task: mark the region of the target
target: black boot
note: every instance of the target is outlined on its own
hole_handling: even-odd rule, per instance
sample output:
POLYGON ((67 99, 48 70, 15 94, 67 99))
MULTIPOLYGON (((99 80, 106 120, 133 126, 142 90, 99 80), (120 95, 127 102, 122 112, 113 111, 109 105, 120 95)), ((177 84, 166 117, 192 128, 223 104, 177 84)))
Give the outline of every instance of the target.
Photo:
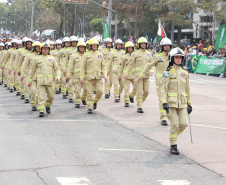
POLYGON ((119 102, 120 100, 120 94, 119 96, 119 102))
POLYGON ((56 90, 56 94, 59 94, 61 92, 57 91, 56 90))
POLYGON ((83 105, 87 105, 87 104, 86 100, 82 100, 83 105))
POLYGON ((16 87, 14 87, 14 91, 16 91, 16 87))
POLYGON ((93 105, 93 109, 96 109, 97 107, 97 103, 94 103, 93 105))
POLYGON ((63 95, 63 99, 67 99, 67 96, 65 95, 63 95))
POLYGON ((61 93, 61 88, 59 88, 59 93, 61 93))
POLYGON ((10 92, 14 92, 14 89, 10 89, 10 92))
POLYGON ((39 117, 44 117, 44 112, 40 112, 39 115, 39 117))
POLYGON ((80 108, 80 104, 75 104, 75 108, 80 108))
POLYGON ((93 114, 93 110, 92 109, 88 109, 88 113, 87 111, 88 114, 93 114))
POLYGON ((10 87, 7 87, 7 90, 10 90, 10 87))
POLYGON ((25 99, 25 95, 21 95, 21 99, 25 99))
POLYGON ((162 120, 161 123, 163 126, 167 126, 168 125, 166 120, 162 120))
POLYGON ((73 99, 71 98, 69 98, 69 103, 73 103, 73 99))
POLYGON ((68 96, 68 91, 66 91, 66 96, 68 96))
POLYGON ((30 100, 29 99, 25 99, 25 103, 30 103, 30 100))
POLYGON ((129 103, 125 103, 124 107, 125 105, 125 107, 129 107, 129 103))
POLYGON ((17 91, 16 96, 20 96, 21 94, 22 93, 18 92, 17 91))
POLYGON ((119 101, 119 99, 115 99, 115 102, 118 103, 119 101))
POLYGON ((138 108, 137 111, 139 113, 144 113, 142 108, 138 108))
POLYGON ((49 115, 51 112, 51 111, 50 107, 46 107, 46 111, 49 115))
POLYGON ((2 85, 2 82, 0 82, 0 85, 2 85))
POLYGON ((7 84, 5 84, 4 87, 7 87, 7 84))
POLYGON ((108 99, 109 98, 109 94, 106 94, 105 97, 106 98, 108 99))
POLYGON ((96 90, 95 91, 94 89, 93 94, 96 94, 96 90))
POLYGON ((177 149, 177 145, 171 145, 171 149, 170 150, 171 154, 175 155, 179 155, 179 150, 177 149))
POLYGON ((129 96, 131 104, 132 103, 134 103, 134 98, 133 98, 129 96))
POLYGON ((37 111, 37 107, 33 106, 35 107, 32 107, 32 111, 37 111))

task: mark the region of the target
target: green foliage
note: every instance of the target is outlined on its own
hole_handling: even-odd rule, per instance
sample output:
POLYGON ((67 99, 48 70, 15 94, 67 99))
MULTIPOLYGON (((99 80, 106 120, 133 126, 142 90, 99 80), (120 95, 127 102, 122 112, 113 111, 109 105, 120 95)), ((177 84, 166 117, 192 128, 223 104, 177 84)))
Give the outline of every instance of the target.
POLYGON ((103 32, 102 18, 95 18, 97 19, 93 19, 89 24, 93 32, 97 32, 97 31, 102 34, 103 32))

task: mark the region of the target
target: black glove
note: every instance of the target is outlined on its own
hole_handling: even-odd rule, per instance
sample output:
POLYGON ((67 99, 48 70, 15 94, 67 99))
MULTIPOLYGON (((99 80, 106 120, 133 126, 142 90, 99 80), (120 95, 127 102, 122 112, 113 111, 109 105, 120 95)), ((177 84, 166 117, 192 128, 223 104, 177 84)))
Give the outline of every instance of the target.
POLYGON ((163 103, 163 109, 166 110, 167 114, 169 113, 169 108, 168 103, 163 103))
POLYGON ((192 111, 192 106, 188 105, 187 112, 188 110, 188 114, 190 114, 192 111))

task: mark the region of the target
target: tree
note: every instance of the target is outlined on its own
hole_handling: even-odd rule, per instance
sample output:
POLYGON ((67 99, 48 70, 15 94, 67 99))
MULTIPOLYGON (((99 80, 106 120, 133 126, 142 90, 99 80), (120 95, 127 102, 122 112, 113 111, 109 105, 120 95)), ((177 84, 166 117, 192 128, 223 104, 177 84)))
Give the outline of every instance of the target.
POLYGON ((102 18, 96 18, 98 19, 94 19, 89 23, 91 28, 93 32, 97 32, 97 31, 102 34, 103 32, 102 18))

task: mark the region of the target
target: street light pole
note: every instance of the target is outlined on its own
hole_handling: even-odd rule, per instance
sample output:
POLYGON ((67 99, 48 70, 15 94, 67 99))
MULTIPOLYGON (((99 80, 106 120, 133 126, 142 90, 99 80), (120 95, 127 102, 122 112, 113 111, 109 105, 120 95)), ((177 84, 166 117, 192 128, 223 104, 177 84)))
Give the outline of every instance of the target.
POLYGON ((215 0, 215 4, 214 7, 215 5, 214 10, 214 18, 213 16, 214 20, 213 29, 213 34, 212 38, 213 46, 215 43, 215 33, 216 19, 216 0, 215 0))
POLYGON ((63 36, 66 36, 66 15, 67 17, 66 12, 66 3, 64 3, 64 25, 65 35, 63 36))
POLYGON ((32 0, 32 11, 31 24, 30 36, 32 37, 33 31, 33 27, 34 13, 34 0, 32 0))

